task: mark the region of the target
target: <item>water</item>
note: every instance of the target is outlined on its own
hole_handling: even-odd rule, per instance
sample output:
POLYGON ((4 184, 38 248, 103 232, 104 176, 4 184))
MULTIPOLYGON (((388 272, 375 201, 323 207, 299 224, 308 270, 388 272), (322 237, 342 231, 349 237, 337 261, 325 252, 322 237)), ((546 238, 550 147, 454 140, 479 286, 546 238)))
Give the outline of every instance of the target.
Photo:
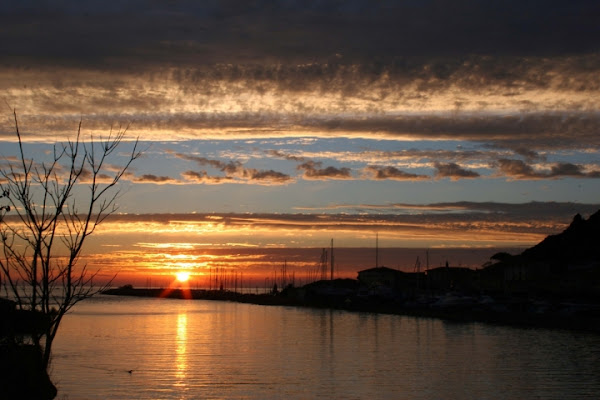
POLYGON ((152 299, 99 296, 80 304, 65 318, 55 342, 51 377, 59 390, 58 399, 411 399, 596 399, 600 393, 600 335, 561 331, 499 327, 476 323, 464 324, 409 317, 192 300, 152 299))

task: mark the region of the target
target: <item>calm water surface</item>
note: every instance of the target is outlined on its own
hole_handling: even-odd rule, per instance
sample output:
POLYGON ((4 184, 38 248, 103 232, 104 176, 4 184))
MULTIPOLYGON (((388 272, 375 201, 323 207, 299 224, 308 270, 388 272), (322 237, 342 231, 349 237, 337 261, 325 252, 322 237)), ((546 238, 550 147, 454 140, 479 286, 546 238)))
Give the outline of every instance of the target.
POLYGON ((439 320, 325 310, 261 306, 233 303, 192 300, 152 299, 99 296, 80 304, 66 317, 56 339, 51 376, 59 391, 57 399, 441 399, 597 399, 600 395, 600 335, 560 331, 499 327, 480 324, 447 323, 439 320))

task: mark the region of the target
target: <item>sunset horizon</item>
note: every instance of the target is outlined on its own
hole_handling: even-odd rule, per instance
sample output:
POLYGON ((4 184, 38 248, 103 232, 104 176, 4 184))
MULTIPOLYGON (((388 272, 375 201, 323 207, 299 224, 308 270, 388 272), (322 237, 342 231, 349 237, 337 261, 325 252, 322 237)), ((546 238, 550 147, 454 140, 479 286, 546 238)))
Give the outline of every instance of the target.
MULTIPOLYGON (((251 275, 269 275, 287 258, 297 274, 306 275, 333 238, 335 248, 374 249, 376 235, 379 247, 399 249, 386 263, 407 271, 416 257, 402 256, 402 249, 422 249, 440 253, 449 248, 478 252, 478 257, 456 257, 448 262, 480 268, 497 249, 519 251, 563 230, 577 213, 586 217, 600 209, 600 63, 594 7, 585 3, 540 6, 512 2, 502 7, 460 1, 456 6, 427 2, 371 3, 360 1, 337 2, 246 4, 242 2, 102 4, 92 1, 63 3, 59 6, 3 5, 3 62, 0 66, 0 86, 5 107, 0 122, 0 161, 4 169, 15 163, 19 150, 15 130, 15 111, 25 156, 39 163, 50 161, 52 145, 74 139, 80 125, 83 140, 106 138, 112 132, 125 131, 119 153, 105 171, 111 173, 125 159, 136 138, 142 152, 119 182, 118 208, 87 241, 82 262, 105 279, 118 273, 117 281, 146 281, 187 271, 192 283, 214 267, 251 275), (235 258, 239 249, 290 249, 287 257, 235 258), (316 249, 295 264, 294 250, 316 249), (204 253, 217 248, 221 261, 204 253)), ((338 260, 340 275, 349 276, 370 263, 338 260)))
MULTIPOLYGON (((529 218, 503 215, 500 221, 494 221, 498 216, 482 216, 477 220, 471 214, 469 223, 465 224, 464 217, 453 212, 448 215, 415 215, 408 218, 404 215, 364 215, 358 217, 336 214, 239 214, 231 213, 187 214, 115 215, 103 225, 90 245, 85 258, 91 268, 97 268, 105 279, 111 278, 113 272, 118 271, 114 284, 134 284, 140 286, 168 286, 179 272, 189 273, 190 285, 200 289, 214 286, 209 277, 218 274, 239 279, 249 288, 263 287, 265 279, 282 281, 281 268, 287 263, 287 274, 301 285, 320 278, 319 267, 323 250, 335 253, 335 278, 355 278, 360 270, 374 267, 376 263, 406 272, 414 272, 418 262, 422 271, 449 263, 454 266, 481 270, 498 251, 516 255, 542 241, 545 237, 563 232, 578 212, 585 219, 598 210, 595 205, 552 204, 555 210, 554 219, 533 216, 533 209, 541 207, 538 203, 529 205, 532 211, 529 218), (429 221, 418 224, 419 219, 429 221)), ((450 205, 428 205, 438 210, 450 205)))
POLYGON ((5 399, 249 399, 596 399, 600 390, 597 358, 600 353, 600 22, 599 0, 111 0, 23 0, 0 2, 0 302, 0 398, 5 399))

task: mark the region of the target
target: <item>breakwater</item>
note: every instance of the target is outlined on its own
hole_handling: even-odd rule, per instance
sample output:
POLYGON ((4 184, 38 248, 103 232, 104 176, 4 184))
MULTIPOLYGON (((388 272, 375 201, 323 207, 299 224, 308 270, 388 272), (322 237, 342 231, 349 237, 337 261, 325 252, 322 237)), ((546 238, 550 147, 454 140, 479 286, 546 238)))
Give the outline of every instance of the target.
POLYGON ((542 328, 576 330, 600 333, 600 304, 562 303, 550 303, 518 298, 505 298, 501 299, 461 297, 454 295, 407 301, 401 301, 336 293, 317 294, 308 292, 301 287, 276 293, 253 294, 222 290, 137 288, 127 287, 107 289, 103 294, 112 295, 196 300, 227 301, 270 306, 286 306, 320 308, 328 308, 348 311, 402 315, 426 318, 435 318, 457 322, 478 322, 530 328, 542 328))

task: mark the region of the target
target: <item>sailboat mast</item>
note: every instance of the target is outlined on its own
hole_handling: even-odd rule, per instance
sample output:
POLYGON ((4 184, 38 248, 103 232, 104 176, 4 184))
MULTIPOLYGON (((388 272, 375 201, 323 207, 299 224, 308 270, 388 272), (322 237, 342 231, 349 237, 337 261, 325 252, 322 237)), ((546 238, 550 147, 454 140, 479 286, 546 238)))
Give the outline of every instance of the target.
POLYGON ((376 232, 376 252, 375 263, 375 267, 376 269, 379 265, 378 256, 378 232, 376 232))
POLYGON ((330 279, 333 280, 334 278, 334 260, 333 243, 333 239, 331 239, 331 259, 331 272, 330 279))

